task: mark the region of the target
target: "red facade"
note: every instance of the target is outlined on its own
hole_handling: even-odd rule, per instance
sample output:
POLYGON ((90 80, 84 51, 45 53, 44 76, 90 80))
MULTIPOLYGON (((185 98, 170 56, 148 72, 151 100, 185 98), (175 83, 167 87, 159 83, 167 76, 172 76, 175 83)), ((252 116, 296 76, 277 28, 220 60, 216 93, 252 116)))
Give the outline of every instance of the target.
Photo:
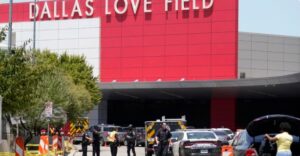
MULTIPOLYGON (((153 13, 144 13, 141 5, 136 16, 130 7, 126 14, 120 15, 113 13, 113 7, 111 3, 110 6, 111 15, 102 15, 101 47, 101 74, 100 78, 102 82, 111 82, 115 80, 118 82, 131 82, 136 80, 141 81, 156 81, 160 79, 163 81, 200 80, 236 79, 237 67, 237 44, 238 22, 238 5, 237 0, 214 0, 213 8, 206 10, 199 10, 175 11, 174 4, 169 6, 171 9, 166 13, 164 9, 165 5, 164 1, 153 1, 151 7, 153 13)), ((189 7, 192 8, 192 1, 190 1, 189 7)), ((200 5, 203 1, 197 1, 200 5)))
MULTIPOLYGON (((146 81, 156 81, 160 79, 164 81, 195 80, 205 80, 236 79, 237 75, 237 46, 238 24, 238 0, 215 0, 212 8, 205 10, 201 9, 202 0, 196 0, 199 10, 192 10, 192 0, 188 4, 190 9, 185 11, 175 10, 175 1, 169 6, 169 10, 165 12, 165 1, 157 0, 151 0, 152 4, 148 6, 153 12, 145 14, 142 0, 137 12, 135 15, 129 1, 128 11, 122 15, 114 13, 113 0, 109 0, 108 8, 112 15, 105 15, 105 0, 93 0, 94 15, 89 18, 101 18, 100 61, 100 81, 105 82, 110 82, 115 81, 119 82, 146 81)), ((14 14, 13 19, 15 22, 24 21, 29 21, 29 7, 28 3, 19 3, 14 5, 14 14)), ((0 23, 7 22, 8 12, 8 4, 2 5, 0 7, 1 16, 0 23)), ((66 12, 70 14, 75 0, 68 1, 66 3, 66 12)), ((58 1, 58 12, 62 11, 61 1, 58 1)), ((86 0, 78 0, 81 6, 85 5, 86 0)), ((80 17, 76 16, 66 18, 65 20, 73 18, 88 18, 85 16, 80 17)), ((53 4, 49 2, 49 8, 53 13, 53 4)), ((178 0, 180 9, 182 1, 178 0)), ((63 20, 64 18, 58 18, 57 20, 63 20)), ((83 13, 86 8, 82 7, 83 13)))

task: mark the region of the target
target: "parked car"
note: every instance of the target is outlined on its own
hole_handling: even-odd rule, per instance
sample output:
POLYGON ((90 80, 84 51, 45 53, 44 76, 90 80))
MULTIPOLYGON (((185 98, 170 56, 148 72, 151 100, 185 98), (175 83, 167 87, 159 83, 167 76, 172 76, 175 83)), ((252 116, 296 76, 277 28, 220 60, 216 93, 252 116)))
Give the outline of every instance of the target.
POLYGON ((217 135, 219 139, 222 143, 222 145, 229 145, 229 142, 227 142, 231 139, 230 138, 225 131, 216 129, 212 129, 213 132, 217 135))
POLYGON ((277 150, 276 143, 273 143, 266 141, 264 135, 267 133, 273 135, 273 136, 279 133, 279 124, 282 122, 287 122, 291 125, 292 129, 290 133, 293 137, 293 143, 291 147, 292 154, 297 156, 300 155, 300 118, 298 118, 286 115, 282 115, 276 114, 278 115, 269 115, 265 116, 255 119, 249 123, 246 129, 242 131, 234 137, 232 144, 234 151, 234 156, 245 156, 246 153, 251 154, 255 156, 264 154, 267 155, 275 155, 277 150))
POLYGON ((119 142, 121 145, 127 145, 126 140, 126 136, 129 130, 129 128, 127 127, 120 127, 118 132, 118 136, 119 142))
POLYGON ((197 155, 195 156, 201 155, 220 156, 221 154, 221 146, 222 144, 218 137, 214 132, 210 130, 190 129, 188 130, 184 130, 176 131, 172 132, 172 139, 171 139, 173 143, 172 148, 172 152, 174 156, 192 156, 197 155))
POLYGON ((144 148, 145 144, 145 127, 137 127, 135 128, 136 134, 136 146, 143 146, 144 148))
POLYGON ((224 131, 228 136, 230 141, 231 140, 232 140, 234 136, 234 135, 233 131, 228 128, 218 128, 215 130, 219 130, 224 131))

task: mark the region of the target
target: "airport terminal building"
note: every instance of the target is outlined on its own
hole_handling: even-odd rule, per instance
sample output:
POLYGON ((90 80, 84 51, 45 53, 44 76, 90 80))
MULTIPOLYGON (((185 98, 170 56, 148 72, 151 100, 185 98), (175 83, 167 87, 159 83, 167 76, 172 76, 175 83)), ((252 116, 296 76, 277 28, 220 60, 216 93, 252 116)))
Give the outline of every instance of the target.
MULTIPOLYGON (((146 120, 155 120, 164 115, 168 118, 176 118, 186 114, 188 124, 197 127, 216 127, 243 128, 251 120, 261 115, 279 113, 292 115, 300 117, 297 105, 300 101, 300 37, 283 36, 268 34, 258 34, 238 31, 238 0, 164 0, 160 1, 148 0, 50 0, 44 1, 40 0, 36 4, 32 2, 13 3, 13 46, 19 46, 27 40, 33 38, 33 25, 36 20, 36 47, 42 49, 48 49, 59 54, 66 52, 70 54, 85 55, 88 63, 94 67, 94 75, 99 77, 99 86, 104 95, 102 101, 89 115, 92 124, 105 123, 124 125, 133 124, 137 126, 142 126, 146 120)), ((6 26, 9 20, 9 4, 0 4, 0 26, 6 26)), ((7 44, 7 40, 0 44, 7 44)))

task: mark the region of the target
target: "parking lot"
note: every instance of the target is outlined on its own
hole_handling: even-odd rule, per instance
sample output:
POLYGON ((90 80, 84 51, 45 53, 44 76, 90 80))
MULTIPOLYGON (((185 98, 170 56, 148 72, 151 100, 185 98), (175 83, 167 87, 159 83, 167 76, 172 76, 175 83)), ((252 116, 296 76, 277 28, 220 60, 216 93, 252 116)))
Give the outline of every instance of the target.
MULTIPOLYGON (((109 147, 101 147, 100 155, 103 156, 111 156, 110 149, 109 147)), ((118 154, 116 155, 121 156, 127 156, 127 147, 125 146, 120 146, 118 150, 118 154)), ((70 156, 82 156, 82 152, 80 151, 81 147, 81 145, 76 145, 75 148, 76 148, 75 152, 72 152, 72 153, 68 155, 70 156)), ((145 155, 144 148, 145 147, 136 147, 136 154, 137 156, 141 156, 145 155)), ((88 156, 92 156, 92 147, 91 144, 88 148, 88 156)))

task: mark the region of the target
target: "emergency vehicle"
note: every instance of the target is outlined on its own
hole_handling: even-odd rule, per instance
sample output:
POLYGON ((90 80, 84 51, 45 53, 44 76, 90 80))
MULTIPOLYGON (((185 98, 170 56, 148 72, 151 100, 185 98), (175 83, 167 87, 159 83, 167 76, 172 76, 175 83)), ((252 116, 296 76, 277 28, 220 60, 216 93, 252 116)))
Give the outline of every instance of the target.
POLYGON ((73 143, 76 144, 80 144, 82 140, 82 136, 83 132, 84 132, 89 129, 89 121, 87 117, 81 117, 83 118, 79 118, 75 121, 74 122, 70 122, 70 126, 69 133, 70 135, 73 139, 73 143))
POLYGON ((173 131, 181 129, 186 129, 186 118, 187 117, 183 116, 180 118, 168 119, 164 117, 163 115, 162 120, 150 121, 146 121, 145 124, 145 132, 146 130, 145 137, 145 150, 146 156, 150 156, 155 153, 156 146, 155 139, 156 134, 161 127, 162 122, 163 123, 166 123, 170 129, 170 131, 173 131))

